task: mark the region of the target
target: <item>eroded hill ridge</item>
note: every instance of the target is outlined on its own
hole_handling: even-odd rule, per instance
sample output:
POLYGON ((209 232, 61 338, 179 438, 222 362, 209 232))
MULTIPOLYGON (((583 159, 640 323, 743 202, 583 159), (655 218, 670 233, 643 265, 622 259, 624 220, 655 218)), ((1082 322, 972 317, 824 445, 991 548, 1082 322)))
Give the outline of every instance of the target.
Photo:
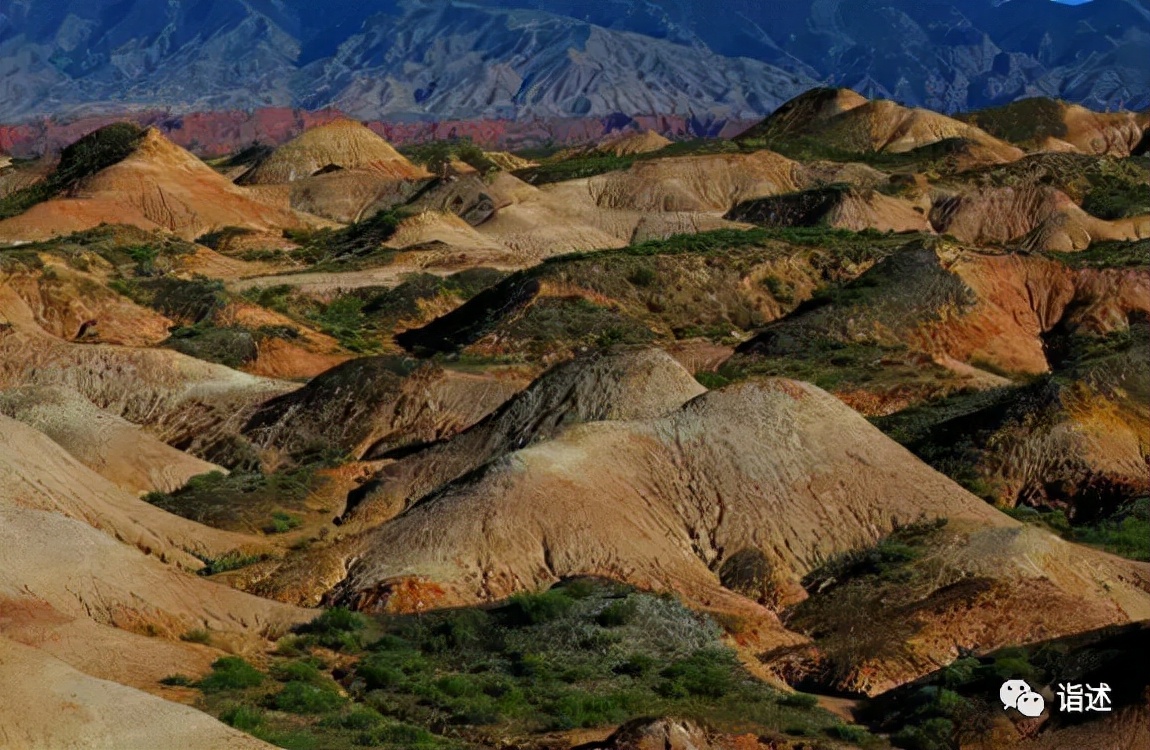
MULTIPOLYGON (((691 681, 699 660, 739 670, 739 678, 857 697, 897 696, 921 679, 967 685, 951 671, 994 653, 1150 620, 1150 556, 1145 545, 1150 388, 1141 349, 1150 313, 1150 175, 1142 114, 1099 114, 1042 99, 953 118, 836 88, 804 93, 737 138, 674 143, 650 131, 624 130, 587 147, 521 156, 491 153, 458 138, 398 151, 364 124, 336 118, 282 145, 204 161, 153 130, 118 124, 84 137, 56 160, 0 162, 0 684, 24 697, 0 707, 0 745, 101 747, 121 736, 129 746, 255 747, 289 727, 318 742, 487 748, 495 735, 537 748, 696 746, 799 748, 805 740, 755 713, 753 737, 722 717, 718 691, 691 681), (418 659, 476 647, 471 620, 519 630, 495 648, 551 627, 538 606, 590 613, 591 642, 621 634, 629 597, 660 595, 711 638, 690 664, 652 669, 638 653, 607 672, 705 714, 638 719, 636 707, 546 726, 528 712, 568 710, 573 693, 516 705, 524 724, 505 722, 516 689, 444 678, 414 689, 418 659), (227 656, 249 661, 248 687, 203 688, 227 656), (296 695, 317 689, 335 709, 299 708, 296 695), (432 704, 452 721, 404 725, 432 704), (402 712, 370 691, 417 701, 402 712), (27 667, 45 675, 33 690, 15 671, 27 667), (66 699, 78 707, 62 722, 47 719, 66 699)), ((1025 726, 999 715, 994 730, 1040 749, 1079 737, 1080 728, 1025 726)), ((573 691, 583 676, 532 673, 531 645, 518 642, 503 675, 573 691)), ((821 732, 837 747, 883 747, 887 740, 849 726, 821 732)), ((1150 713, 1126 705, 1132 726, 1150 713)))

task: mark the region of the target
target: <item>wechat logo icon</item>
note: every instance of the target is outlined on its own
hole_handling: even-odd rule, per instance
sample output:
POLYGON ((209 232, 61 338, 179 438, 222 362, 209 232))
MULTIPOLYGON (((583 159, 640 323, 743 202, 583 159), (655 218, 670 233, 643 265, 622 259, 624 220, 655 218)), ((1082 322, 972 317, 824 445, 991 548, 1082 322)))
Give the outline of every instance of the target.
POLYGON ((1042 695, 1032 691, 1028 683, 1023 680, 1007 680, 1000 688, 999 696, 1005 709, 1015 708, 1023 715, 1031 718, 1035 718, 1041 715, 1046 707, 1042 695))

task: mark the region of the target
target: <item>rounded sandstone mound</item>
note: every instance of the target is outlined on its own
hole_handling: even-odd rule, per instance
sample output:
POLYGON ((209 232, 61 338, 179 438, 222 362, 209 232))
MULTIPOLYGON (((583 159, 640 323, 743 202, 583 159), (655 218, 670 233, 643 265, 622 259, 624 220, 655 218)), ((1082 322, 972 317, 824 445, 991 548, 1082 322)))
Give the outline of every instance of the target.
POLYGON ((800 578, 827 556, 875 542, 903 519, 942 516, 977 525, 1011 524, 1008 519, 916 459, 835 398, 813 386, 786 380, 765 380, 706 393, 661 416, 573 425, 551 439, 493 460, 421 500, 398 517, 350 541, 340 552, 351 564, 337 597, 356 605, 380 585, 404 576, 424 576, 446 586, 463 602, 497 598, 577 575, 603 575, 657 590, 671 588, 702 604, 730 599, 713 573, 732 555, 749 548, 764 556, 781 588, 793 590, 800 578))
POLYGON ((654 152, 671 145, 672 141, 658 133, 649 130, 641 131, 626 131, 607 138, 596 147, 595 151, 616 156, 628 156, 654 152))
POLYGON ((238 179, 241 184, 275 184, 288 183, 324 172, 357 169, 370 170, 395 179, 416 179, 429 176, 424 171, 410 162, 381 137, 362 124, 349 120, 339 120, 313 128, 275 150, 269 157, 238 179))
MULTIPOLYGON (((604 355, 585 356, 552 369, 483 420, 451 439, 390 464, 358 493, 351 519, 361 526, 386 520, 432 491, 514 451, 550 439, 572 425, 604 420, 646 419, 665 415, 706 390, 672 357, 658 348, 634 351, 623 349, 604 355)), ((367 458, 382 459, 387 453, 377 447, 367 458)))

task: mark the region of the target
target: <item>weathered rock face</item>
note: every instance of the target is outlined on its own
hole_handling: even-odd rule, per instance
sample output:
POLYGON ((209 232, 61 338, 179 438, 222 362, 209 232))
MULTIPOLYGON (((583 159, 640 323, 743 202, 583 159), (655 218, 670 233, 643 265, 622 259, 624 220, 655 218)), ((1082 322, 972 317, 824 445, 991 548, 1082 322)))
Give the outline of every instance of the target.
POLYGON ((249 109, 260 106, 337 107, 356 117, 494 118, 596 116, 645 113, 732 117, 763 115, 817 80, 855 88, 864 93, 948 112, 1006 102, 1041 91, 1099 108, 1146 106, 1147 63, 1142 47, 1150 20, 1135 2, 1092 3, 1076 7, 1052 6, 1045 0, 928 4, 902 0, 868 3, 867 12, 852 12, 839 2, 705 4, 701 2, 653 3, 626 0, 579 8, 577 18, 564 0, 487 0, 477 3, 405 3, 389 0, 258 4, 229 0, 159 7, 147 2, 63 2, 44 8, 21 0, 9 4, 0 20, 0 58, 6 61, 0 92, 0 108, 11 118, 69 111, 81 104, 91 109, 165 105, 180 110, 249 109))

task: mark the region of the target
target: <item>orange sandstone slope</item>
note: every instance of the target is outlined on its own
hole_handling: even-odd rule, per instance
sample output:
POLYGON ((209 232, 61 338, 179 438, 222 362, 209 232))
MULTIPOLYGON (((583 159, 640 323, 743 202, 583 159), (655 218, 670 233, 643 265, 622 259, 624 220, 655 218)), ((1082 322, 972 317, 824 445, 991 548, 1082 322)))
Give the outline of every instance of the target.
MULTIPOLYGON (((847 346, 875 347, 871 358, 880 368, 909 356, 950 366, 955 362, 1017 374, 1041 374, 1050 370, 1044 337, 1056 328, 1100 335, 1125 329, 1131 314, 1150 311, 1150 275, 1145 268, 1073 268, 1058 260, 1027 254, 971 250, 933 239, 928 244, 912 245, 876 264, 857 279, 791 315, 768 325, 740 347, 733 363, 757 372, 756 361, 768 360, 782 367, 843 355, 847 346)), ((841 384, 847 388, 852 381, 848 376, 841 384)))
POLYGON ((35 205, 20 215, 0 222, 0 242, 33 241, 85 230, 103 223, 129 224, 146 229, 163 229, 186 239, 193 239, 209 232, 227 227, 237 227, 278 234, 284 229, 320 225, 322 220, 265 203, 244 188, 234 185, 196 157, 169 141, 154 128, 147 131, 131 153, 121 161, 84 178, 66 194, 35 205))
POLYGON ((113 747, 129 750, 163 747, 179 747, 185 750, 269 750, 274 747, 228 726, 193 708, 159 698, 116 682, 91 676, 46 653, 0 636, 0 690, 6 697, 0 711, 0 745, 28 750, 52 750, 63 747, 113 747))
POLYGON ((192 477, 221 468, 168 446, 139 427, 116 415, 99 409, 70 387, 30 386, 0 391, 0 414, 24 423, 47 436, 87 467, 120 488, 132 493, 170 492, 184 485, 192 477))

